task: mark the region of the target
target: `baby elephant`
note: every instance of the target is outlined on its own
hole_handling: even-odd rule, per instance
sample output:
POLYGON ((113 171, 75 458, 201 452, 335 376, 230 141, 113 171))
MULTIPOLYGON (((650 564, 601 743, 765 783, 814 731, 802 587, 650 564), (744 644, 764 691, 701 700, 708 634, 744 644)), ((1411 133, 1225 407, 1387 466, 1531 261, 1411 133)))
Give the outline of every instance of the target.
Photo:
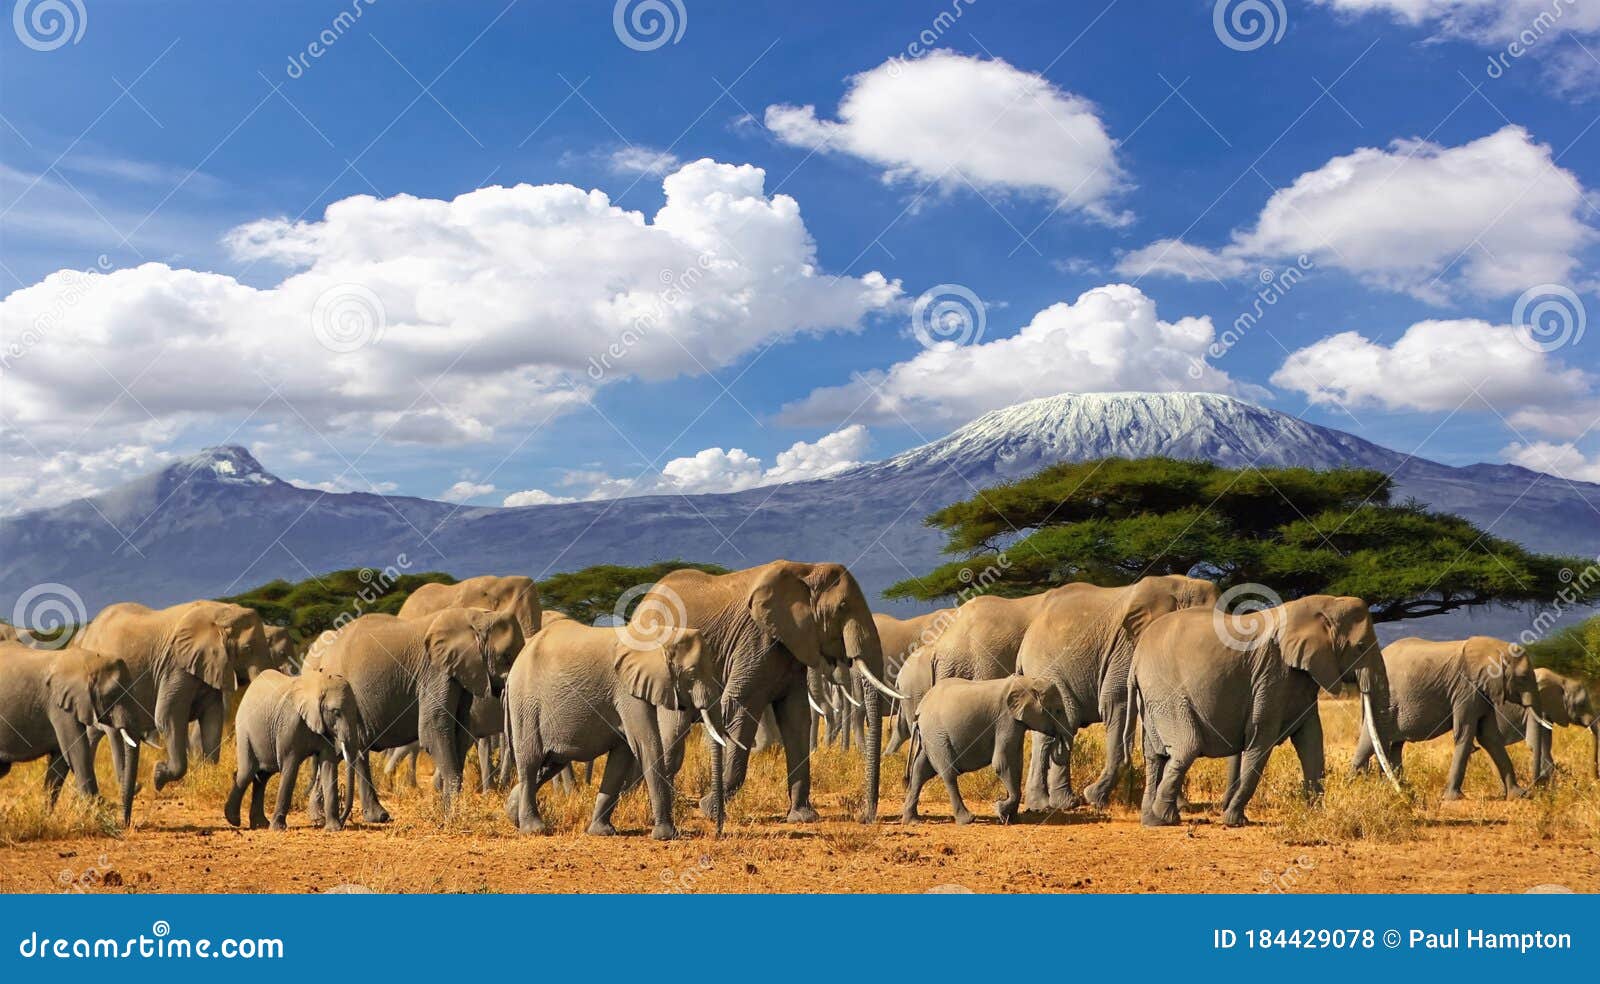
POLYGON ((994 804, 1001 824, 1009 824, 1017 814, 1021 796, 1023 738, 1030 730, 1058 739, 1066 734, 1064 706, 1059 691, 1044 680, 1019 676, 1005 678, 979 681, 951 678, 941 680, 928 690, 917 707, 907 777, 907 793, 901 821, 908 824, 918 820, 917 804, 922 787, 937 773, 945 782, 957 824, 970 824, 974 817, 964 804, 958 786, 958 776, 992 765, 1005 787, 1005 797, 994 804))
MULTIPOLYGON (((565 619, 543 628, 523 649, 509 673, 504 695, 518 780, 507 801, 507 816, 525 833, 540 833, 546 828, 537 808, 537 790, 566 765, 608 755, 588 834, 615 835, 611 819, 618 797, 637 767, 644 773, 654 820, 653 838, 672 839, 677 833, 672 820, 673 791, 658 722, 657 708, 699 712, 713 739, 722 745, 719 676, 714 658, 705 649, 698 631, 663 627, 659 640, 635 639, 629 627, 595 627, 565 619)), ((723 790, 713 790, 720 805, 723 790)))
POLYGON ((352 688, 344 677, 318 669, 307 669, 301 676, 288 676, 274 669, 264 670, 247 689, 236 713, 237 773, 225 810, 226 820, 235 827, 240 826, 240 807, 247 787, 253 786, 250 821, 252 829, 269 826, 264 810, 265 785, 272 774, 282 772, 276 804, 270 823, 271 830, 284 830, 300 764, 308 758, 316 764, 322 787, 325 830, 340 830, 349 813, 339 814, 337 790, 337 755, 350 765, 355 754, 364 753, 364 728, 352 688))

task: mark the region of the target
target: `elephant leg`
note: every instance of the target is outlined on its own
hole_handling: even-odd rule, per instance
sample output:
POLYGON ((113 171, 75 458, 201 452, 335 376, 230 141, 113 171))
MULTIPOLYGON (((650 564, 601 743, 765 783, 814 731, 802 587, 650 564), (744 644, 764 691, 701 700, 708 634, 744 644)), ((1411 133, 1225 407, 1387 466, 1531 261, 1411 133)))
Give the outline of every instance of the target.
POLYGON ((1448 771, 1446 787, 1443 793, 1443 799, 1447 801, 1458 800, 1462 797, 1462 785, 1470 756, 1473 750, 1474 741, 1472 724, 1458 716, 1453 725, 1454 747, 1451 764, 1448 771))
POLYGON ((1110 693, 1102 698, 1102 706, 1107 710, 1104 716, 1105 732, 1105 764, 1100 777, 1085 790, 1084 795, 1090 805, 1103 811, 1109 804, 1110 796, 1119 775, 1126 764, 1126 750, 1122 736, 1127 723, 1128 705, 1125 680, 1115 693, 1110 693))
MULTIPOLYGON (((124 770, 125 744, 117 737, 113 737, 109 744, 113 773, 119 783, 124 770)), ((106 734, 98 729, 92 729, 87 732, 89 745, 89 754, 91 762, 96 756, 100 740, 106 734)), ((142 734, 135 737, 143 738, 142 734)))
MULTIPOLYGON (((809 750, 806 744, 808 719, 811 713, 804 691, 796 687, 773 704, 785 755, 787 774, 789 778, 789 809, 785 822, 806 823, 817 821, 818 815, 811 803, 811 784, 809 750)), ((737 773, 739 783, 743 780, 743 762, 748 756, 735 747, 730 756, 731 763, 728 793, 730 799, 737 786, 731 777, 737 773)), ((747 745, 753 739, 754 726, 739 736, 747 745)), ((746 714, 753 726, 756 719, 746 714)))
POLYGON ((1072 790, 1071 744, 1075 737, 1075 732, 1066 736, 1062 748, 1065 753, 1059 756, 1049 754, 1050 742, 1046 741, 1043 746, 1046 751, 1046 761, 1049 803, 1051 808, 1059 810, 1075 809, 1085 804, 1086 800, 1072 790))
POLYGON ((945 785, 950 801, 955 823, 959 825, 967 825, 972 823, 975 818, 965 804, 958 785, 959 773, 952 762, 937 772, 945 785))
POLYGON ((538 811, 537 795, 547 773, 543 768, 543 749, 529 748, 526 755, 520 747, 516 759, 516 768, 518 779, 508 798, 508 812, 520 831, 526 834, 543 834, 547 826, 538 811))
POLYGON ((1485 750, 1498 771, 1506 798, 1525 798, 1528 792, 1518 783, 1514 766, 1506 749, 1496 719, 1492 714, 1481 719, 1478 728, 1478 741, 1485 750))
MULTIPOLYGON (((269 829, 280 831, 287 830, 286 818, 291 805, 294 788, 297 781, 302 757, 299 753, 291 751, 283 757, 277 798, 269 829)), ((324 805, 331 811, 336 809, 336 804, 328 803, 324 805)))
POLYGON ((269 826, 269 822, 265 812, 266 789, 269 773, 258 769, 251 776, 252 789, 251 793, 250 822, 250 829, 263 829, 269 826))
MULTIPOLYGON (((1228 764, 1227 783, 1221 801, 1224 807, 1233 800, 1238 791, 1242 767, 1242 755, 1236 754, 1228 758, 1228 764)), ((1191 805, 1186 802, 1180 804, 1180 808, 1191 805)))
POLYGON ((913 742, 914 755, 908 765, 906 797, 902 813, 902 823, 913 823, 919 821, 918 803, 922 789, 933 777, 935 773, 925 750, 921 747, 920 742, 913 742))
POLYGON ((1160 778, 1151 812, 1154 823, 1148 824, 1154 826, 1172 826, 1180 822, 1177 800, 1189 770, 1197 756, 1195 750, 1181 749, 1170 749, 1160 768, 1160 778))
POLYGON ((1024 801, 1026 810, 1034 812, 1043 812, 1050 808, 1047 780, 1050 766, 1049 741, 1048 737, 1038 732, 1031 732, 1031 755, 1029 763, 1024 801))
POLYGON ((1319 714, 1313 710, 1291 737, 1291 742, 1302 767, 1304 795, 1314 803, 1322 797, 1325 768, 1324 736, 1319 714))
POLYGON ((480 790, 485 793, 491 792, 494 787, 493 753, 490 740, 486 737, 476 739, 476 749, 480 774, 480 790))
POLYGON ((1153 752, 1147 751, 1145 757, 1145 765, 1146 777, 1141 809, 1141 823, 1146 826, 1160 826, 1173 822, 1160 816, 1156 812, 1159 787, 1163 779, 1169 756, 1153 752))
MULTIPOLYGON (((1256 791, 1274 745, 1266 740, 1246 748, 1241 757, 1241 771, 1238 786, 1232 798, 1224 804, 1223 821, 1225 826, 1236 827, 1246 825, 1245 808, 1256 791)), ((1182 770, 1186 772, 1191 760, 1182 764, 1182 770)))
POLYGON ((324 756, 318 763, 316 772, 312 780, 314 784, 319 782, 323 792, 323 801, 329 805, 322 823, 325 830, 334 832, 342 830, 343 826, 340 807, 337 778, 339 759, 332 756, 324 756))
POLYGON ((43 777, 47 806, 53 810, 67 775, 68 767, 66 758, 58 751, 53 751, 49 755, 45 772, 43 777))
POLYGON ((182 779, 187 773, 188 757, 187 713, 177 705, 181 702, 171 701, 164 714, 158 718, 158 726, 166 745, 167 759, 156 764, 154 771, 155 790, 159 792, 165 785, 182 779))
POLYGON ((203 694, 197 698, 198 710, 198 723, 200 742, 200 755, 203 762, 214 763, 220 762, 220 750, 226 715, 226 697, 220 692, 208 687, 204 689, 203 694))
POLYGON ((1022 755, 1024 734, 1018 734, 1014 739, 997 743, 996 753, 993 764, 1004 791, 1003 797, 994 803, 996 814, 1002 825, 1009 825, 1016 817, 1021 800, 1022 755))
POLYGON ((612 823, 612 816, 623 788, 632 772, 637 760, 630 748, 624 744, 614 749, 608 754, 600 788, 597 795, 593 814, 587 833, 599 836, 615 835, 616 831, 612 823))
POLYGON ((241 822, 240 817, 240 808, 246 791, 252 785, 255 769, 246 763, 241 763, 235 774, 235 778, 224 808, 224 816, 231 827, 239 827, 241 822))
MULTIPOLYGON (((678 833, 672 818, 674 791, 655 708, 640 699, 629 697, 620 702, 619 711, 629 750, 643 768, 645 781, 651 805, 654 824, 650 837, 659 840, 675 839, 678 833)), ((755 722, 748 714, 740 720, 741 728, 748 724, 740 739, 747 742, 753 737, 755 722)), ((701 803, 707 816, 715 817, 715 795, 713 791, 710 804, 701 803)), ((630 772, 632 768, 619 771, 619 781, 630 772)), ((611 777, 608 769, 604 782, 611 777)))
MULTIPOLYGON (((360 794, 362 814, 364 821, 377 824, 390 822, 390 814, 380 803, 371 773, 370 757, 368 753, 362 752, 355 755, 356 776, 360 794)), ((351 791, 350 795, 355 796, 355 792, 351 791)))
POLYGON ((572 765, 569 763, 560 769, 555 778, 558 788, 564 793, 569 795, 575 792, 577 787, 575 774, 572 765))
POLYGON ((1534 785, 1539 786, 1547 785, 1552 776, 1554 768, 1551 750, 1553 735, 1539 724, 1530 713, 1528 717, 1525 737, 1531 753, 1531 766, 1534 785))
POLYGON ((464 716, 467 697, 452 679, 432 684, 433 693, 425 695, 419 702, 418 734, 424 748, 434 761, 441 797, 441 805, 446 815, 451 811, 454 797, 461 789, 462 757, 457 745, 458 734, 463 733, 456 722, 464 716))
POLYGON ((91 799, 99 796, 98 784, 94 768, 94 755, 88 729, 75 726, 64 734, 58 733, 58 739, 67 767, 73 776, 76 787, 80 794, 91 799))

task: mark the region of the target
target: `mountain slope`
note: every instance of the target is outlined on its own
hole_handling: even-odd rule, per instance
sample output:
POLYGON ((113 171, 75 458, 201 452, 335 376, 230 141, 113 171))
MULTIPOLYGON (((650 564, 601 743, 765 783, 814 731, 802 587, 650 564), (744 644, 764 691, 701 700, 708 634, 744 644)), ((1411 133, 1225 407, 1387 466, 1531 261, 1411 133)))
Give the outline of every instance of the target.
POLYGON ((230 593, 279 576, 295 579, 343 567, 393 565, 415 571, 527 573, 536 577, 599 563, 640 564, 679 557, 740 568, 779 557, 840 560, 850 565, 873 597, 887 585, 939 563, 942 537, 920 523, 927 513, 994 483, 1020 477, 1056 461, 1159 454, 1210 459, 1224 465, 1366 466, 1394 473, 1399 491, 1541 551, 1593 554, 1600 546, 1600 488, 1499 464, 1457 468, 1406 456, 1358 438, 1224 396, 1201 394, 1065 394, 991 412, 939 440, 826 479, 726 494, 645 497, 504 509, 461 507, 416 498, 312 491, 280 482, 241 448, 217 448, 95 498, 11 518, 0 526, 0 612, 33 584, 53 580, 73 586, 93 610, 115 600, 137 600, 152 604, 230 593))

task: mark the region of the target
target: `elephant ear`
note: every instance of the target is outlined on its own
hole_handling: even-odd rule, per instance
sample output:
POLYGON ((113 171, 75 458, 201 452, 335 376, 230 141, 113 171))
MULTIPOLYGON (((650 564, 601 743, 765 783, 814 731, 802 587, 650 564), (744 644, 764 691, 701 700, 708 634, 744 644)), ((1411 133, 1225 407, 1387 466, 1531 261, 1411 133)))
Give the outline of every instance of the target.
POLYGON ((93 696, 93 685, 88 664, 80 650, 65 650, 53 658, 46 680, 46 687, 55 705, 68 712, 79 722, 87 725, 94 721, 97 711, 93 696))
POLYGON ((614 651, 614 668, 628 692, 652 705, 673 710, 681 710, 669 651, 662 645, 637 646, 626 641, 619 641, 614 651))
POLYGON ((487 639, 470 612, 463 609, 446 609, 434 616, 425 635, 425 648, 431 663, 456 680, 465 690, 478 697, 488 696, 492 690, 486 656, 487 639))
POLYGON ((520 622, 514 612, 485 612, 475 614, 473 618, 477 630, 485 639, 485 650, 491 671, 497 677, 504 678, 527 641, 520 622))
POLYGON ((1274 609, 1268 609, 1250 616, 1258 618, 1276 618, 1278 622, 1275 636, 1284 664, 1309 674, 1328 693, 1338 692, 1343 673, 1339 665, 1336 642, 1336 627, 1333 620, 1314 597, 1284 603, 1274 609))
POLYGON ((1008 710, 1013 718, 1031 727, 1036 727, 1042 723, 1048 715, 1045 707, 1043 695, 1038 687, 1022 677, 1012 677, 1005 692, 1005 699, 1008 710))
POLYGON ((326 738, 328 733, 322 712, 321 699, 325 678, 321 671, 302 675, 296 679, 293 689, 293 699, 299 715, 312 732, 326 738))
POLYGON ((216 622, 212 612, 197 606, 181 618, 173 640, 172 650, 179 666, 215 689, 226 692, 236 689, 237 680, 224 627, 216 622))
POLYGON ((1505 643, 1489 637, 1473 636, 1462 643, 1462 656, 1468 676, 1478 690, 1493 704, 1507 703, 1511 700, 1510 680, 1513 670, 1513 657, 1505 643))
POLYGON ((760 579, 749 594, 749 606, 753 618, 767 635, 776 639, 798 660, 809 668, 825 669, 818 643, 818 632, 808 586, 794 574, 779 567, 771 570, 760 579))

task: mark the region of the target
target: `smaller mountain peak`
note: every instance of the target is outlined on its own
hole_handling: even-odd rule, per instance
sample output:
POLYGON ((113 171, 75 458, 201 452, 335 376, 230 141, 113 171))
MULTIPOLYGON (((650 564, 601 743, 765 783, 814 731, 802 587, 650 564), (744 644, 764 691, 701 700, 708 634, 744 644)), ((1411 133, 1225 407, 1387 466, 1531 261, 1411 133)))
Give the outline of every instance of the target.
POLYGON ((224 484, 240 484, 265 485, 280 481, 268 472, 248 450, 238 445, 220 445, 207 448, 174 464, 169 470, 185 473, 189 479, 207 477, 224 484))

